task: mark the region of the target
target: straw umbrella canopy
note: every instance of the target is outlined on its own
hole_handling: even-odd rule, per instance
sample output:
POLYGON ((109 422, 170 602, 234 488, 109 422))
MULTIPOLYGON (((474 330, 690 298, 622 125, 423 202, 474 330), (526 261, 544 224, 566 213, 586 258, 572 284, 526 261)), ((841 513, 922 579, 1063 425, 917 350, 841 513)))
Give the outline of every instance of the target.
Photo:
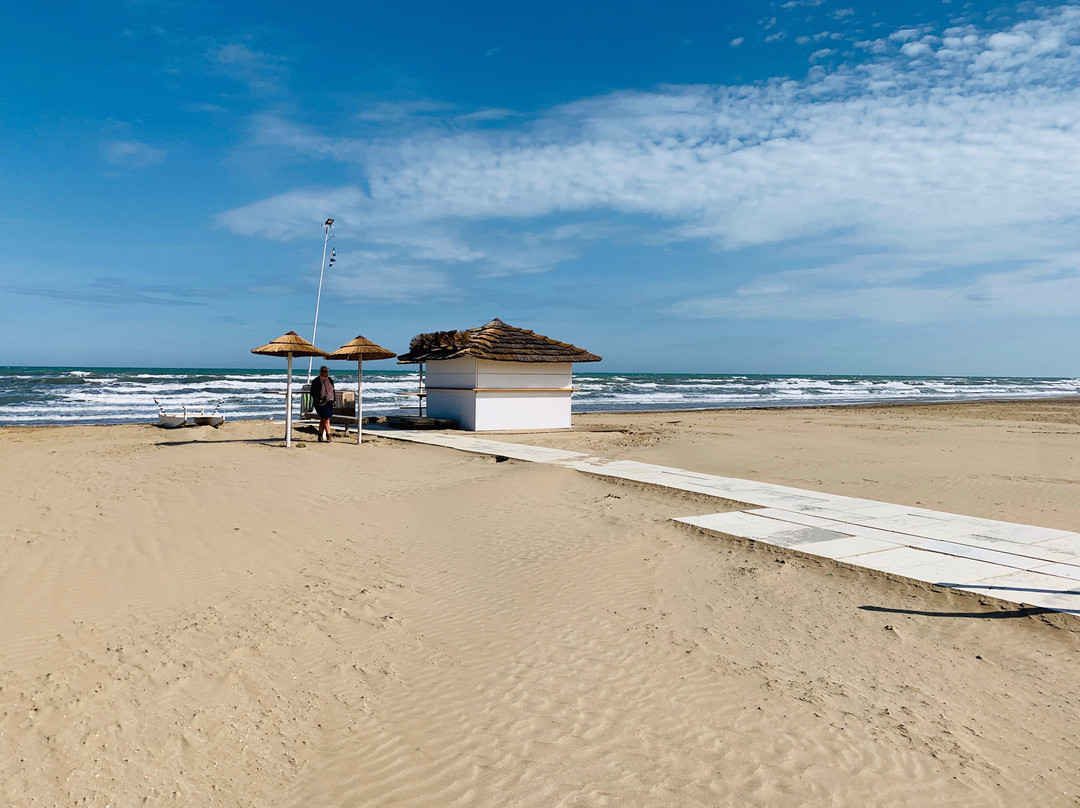
POLYGON ((287 357, 286 423, 285 441, 287 446, 291 446, 292 410, 292 361, 294 356, 326 356, 325 352, 319 349, 299 336, 293 330, 266 344, 250 350, 254 354, 287 357))
POLYGON ((386 349, 361 336, 357 337, 326 356, 327 359, 334 360, 357 361, 357 381, 358 385, 356 401, 357 431, 357 441, 359 445, 362 441, 362 360, 374 360, 392 358, 396 356, 395 352, 386 349))

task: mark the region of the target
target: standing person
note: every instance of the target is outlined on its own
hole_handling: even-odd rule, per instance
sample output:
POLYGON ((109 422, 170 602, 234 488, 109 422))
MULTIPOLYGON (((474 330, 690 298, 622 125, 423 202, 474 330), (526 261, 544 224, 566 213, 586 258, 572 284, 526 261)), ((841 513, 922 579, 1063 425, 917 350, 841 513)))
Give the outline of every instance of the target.
POLYGON ((318 430, 318 439, 321 443, 325 432, 327 442, 331 441, 330 423, 333 415, 334 399, 334 384, 326 366, 321 366, 318 375, 311 383, 310 390, 313 405, 320 418, 318 430))

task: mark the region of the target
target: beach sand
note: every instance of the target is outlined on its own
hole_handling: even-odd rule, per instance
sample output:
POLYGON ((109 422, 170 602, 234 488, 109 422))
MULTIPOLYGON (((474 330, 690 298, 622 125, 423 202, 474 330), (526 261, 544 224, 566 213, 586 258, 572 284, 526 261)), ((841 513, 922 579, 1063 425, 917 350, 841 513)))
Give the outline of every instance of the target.
MULTIPOLYGON (((668 519, 720 509, 706 498, 602 480, 562 468, 489 458, 384 439, 282 448, 279 423, 235 422, 222 427, 164 431, 152 426, 3 428, 0 438, 0 805, 398 806, 529 806, 1080 805, 1080 696, 1076 689, 1080 620, 1043 616, 686 530, 668 519)), ((496 437, 1049 527, 1080 528, 1079 402, 586 415, 570 431, 496 437)))

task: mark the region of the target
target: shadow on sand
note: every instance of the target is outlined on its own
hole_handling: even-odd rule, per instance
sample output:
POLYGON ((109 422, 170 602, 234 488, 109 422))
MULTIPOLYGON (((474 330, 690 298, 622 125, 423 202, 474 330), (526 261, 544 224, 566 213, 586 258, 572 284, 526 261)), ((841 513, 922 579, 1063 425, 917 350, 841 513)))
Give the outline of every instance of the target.
MULTIPOLYGON (((284 445, 284 436, 279 434, 273 437, 241 438, 217 438, 213 432, 209 433, 201 432, 207 437, 193 437, 187 440, 158 441, 153 445, 170 447, 185 446, 197 444, 216 444, 235 443, 273 446, 284 445)), ((294 428, 294 443, 316 442, 317 437, 317 428, 313 426, 303 426, 294 428)), ((168 430, 174 434, 176 430, 168 430)))
POLYGON ((233 443, 238 443, 256 445, 275 445, 279 443, 284 443, 284 439, 280 437, 275 438, 232 438, 216 440, 212 439, 200 440, 202 439, 195 439, 180 441, 162 441, 156 442, 152 445, 170 447, 194 445, 207 445, 233 443))
POLYGON ((1026 607, 1010 610, 1001 611, 957 612, 945 612, 909 609, 898 609, 865 605, 857 608, 877 613, 917 615, 935 617, 964 618, 995 619, 1007 619, 1031 617, 1059 613, 1055 610, 1041 607, 1026 607))

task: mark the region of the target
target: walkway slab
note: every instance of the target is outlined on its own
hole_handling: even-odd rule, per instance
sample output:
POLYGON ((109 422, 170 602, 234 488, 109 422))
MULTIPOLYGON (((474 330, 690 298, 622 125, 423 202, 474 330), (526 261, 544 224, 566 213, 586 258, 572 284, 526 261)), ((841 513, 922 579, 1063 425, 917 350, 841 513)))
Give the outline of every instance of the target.
POLYGON ((1065 613, 1080 615, 1080 582, 1073 580, 1037 572, 1012 572, 964 585, 957 585, 958 589, 978 594, 993 596, 998 599, 1065 613))
POLYGON ((1032 569, 1032 571, 1061 577, 1075 581, 1080 582, 1080 566, 1071 564, 1064 564, 1056 563, 1040 566, 1032 569))
POLYGON ((395 430, 367 426, 363 432, 379 437, 446 447, 468 452, 557 465, 586 473, 695 493, 745 505, 743 510, 675 517, 674 521, 723 537, 733 537, 944 587, 1021 605, 1080 615, 1080 533, 1006 522, 708 474, 635 461, 602 458, 577 452, 500 441, 460 432, 395 430))
POLYGON ((867 568, 944 587, 952 587, 996 576, 1001 576, 1016 572, 1013 568, 977 560, 957 557, 912 547, 899 547, 872 554, 858 557, 857 563, 867 568))
POLYGON ((804 526, 756 515, 752 512, 733 511, 693 517, 682 517, 675 520, 722 534, 761 541, 777 546, 786 547, 852 537, 839 531, 818 527, 804 526))

